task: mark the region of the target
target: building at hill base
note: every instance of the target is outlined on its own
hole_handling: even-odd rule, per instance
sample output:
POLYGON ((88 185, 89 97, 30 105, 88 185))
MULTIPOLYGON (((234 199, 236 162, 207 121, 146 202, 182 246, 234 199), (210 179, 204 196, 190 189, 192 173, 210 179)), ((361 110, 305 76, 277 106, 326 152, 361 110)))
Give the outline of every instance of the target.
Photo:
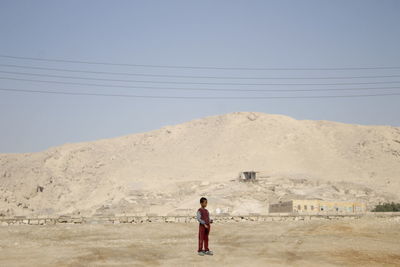
POLYGON ((283 213, 306 214, 319 214, 334 213, 343 214, 362 213, 366 213, 366 204, 361 202, 337 201, 329 201, 317 199, 304 199, 302 200, 293 200, 271 204, 269 206, 269 213, 283 213))

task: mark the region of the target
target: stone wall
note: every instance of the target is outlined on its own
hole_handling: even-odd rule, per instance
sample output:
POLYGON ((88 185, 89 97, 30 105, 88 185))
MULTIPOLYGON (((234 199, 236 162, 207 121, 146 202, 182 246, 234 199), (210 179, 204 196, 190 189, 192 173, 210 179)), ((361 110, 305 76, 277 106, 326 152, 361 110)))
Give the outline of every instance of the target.
MULTIPOLYGON (((197 221, 194 216, 159 216, 155 215, 141 216, 117 215, 113 216, 95 216, 91 217, 69 216, 62 215, 64 216, 46 216, 28 217, 24 216, 6 217, 0 217, 0 226, 17 225, 43 225, 66 224, 114 224, 131 223, 131 224, 160 222, 165 223, 196 223, 197 221)), ((364 217, 386 218, 400 222, 400 212, 379 212, 375 213, 369 212, 362 214, 347 214, 343 215, 335 214, 306 215, 290 214, 259 215, 255 214, 251 215, 235 216, 226 215, 218 216, 213 216, 214 222, 237 222, 252 221, 257 222, 280 221, 294 221, 317 220, 330 220, 353 219, 358 219, 364 217)))

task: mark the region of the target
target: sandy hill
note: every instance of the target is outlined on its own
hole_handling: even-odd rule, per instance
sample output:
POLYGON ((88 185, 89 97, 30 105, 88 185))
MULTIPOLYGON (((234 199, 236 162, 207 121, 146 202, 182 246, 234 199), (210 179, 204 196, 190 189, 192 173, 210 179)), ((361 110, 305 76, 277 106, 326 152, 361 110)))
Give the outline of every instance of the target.
POLYGON ((396 193, 400 190, 400 128, 387 126, 370 126, 354 125, 325 121, 296 120, 287 116, 241 112, 200 119, 178 125, 165 127, 154 131, 85 143, 67 144, 36 153, 18 154, 0 154, 0 214, 57 213, 78 213, 85 214, 113 212, 142 213, 178 213, 196 209, 199 196, 206 195, 213 200, 211 207, 230 212, 264 212, 267 202, 296 197, 317 197, 339 199, 362 199, 372 204, 381 201, 397 199, 396 193), (233 181, 242 170, 261 170, 262 181, 254 184, 245 184, 233 181))

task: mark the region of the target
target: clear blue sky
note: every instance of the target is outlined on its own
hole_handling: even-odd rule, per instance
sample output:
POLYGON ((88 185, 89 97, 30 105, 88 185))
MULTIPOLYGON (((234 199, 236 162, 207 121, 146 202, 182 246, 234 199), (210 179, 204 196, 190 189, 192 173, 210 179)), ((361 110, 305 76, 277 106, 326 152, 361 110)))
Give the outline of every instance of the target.
MULTIPOLYGON (((142 64, 237 67, 313 67, 400 66, 400 1, 369 0, 317 1, 206 1, 12 1, 2 0, 0 4, 0 55, 142 64)), ((7 92, 0 92, 0 153, 33 152, 64 143, 94 140, 141 132, 206 116, 237 111, 254 111, 287 115, 298 119, 329 120, 351 123, 400 126, 400 96, 361 98, 232 100, 191 100, 143 99, 88 96, 70 96, 7 92)), ((400 75, 400 70, 276 71, 166 69, 46 62, 0 58, 0 64, 70 69, 154 74, 262 77, 302 77, 400 75)), ((360 94, 364 91, 336 92, 240 92, 159 91, 148 89, 81 86, 0 79, 0 87, 30 90, 44 90, 179 96, 246 96, 360 94)), ((0 71, 50 74, 111 79, 136 79, 158 81, 181 81, 263 83, 318 83, 341 82, 400 81, 400 78, 341 80, 230 80, 134 77, 22 69, 0 66, 0 71)), ((254 86, 182 85, 73 80, 65 78, 28 77, 20 74, 0 73, 3 78, 17 78, 143 86, 172 86, 186 88, 250 88, 287 89, 291 88, 400 87, 400 83, 371 85, 327 86, 254 86)), ((383 92, 400 92, 397 88, 383 92)))

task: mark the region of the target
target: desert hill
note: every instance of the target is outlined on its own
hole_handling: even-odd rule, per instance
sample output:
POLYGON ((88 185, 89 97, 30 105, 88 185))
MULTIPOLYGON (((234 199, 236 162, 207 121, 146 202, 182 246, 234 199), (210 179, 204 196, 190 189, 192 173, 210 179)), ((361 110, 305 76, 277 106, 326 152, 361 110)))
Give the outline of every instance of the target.
POLYGON ((382 201, 399 199, 397 193, 400 189, 400 128, 387 126, 364 126, 325 121, 296 120, 287 116, 248 112, 240 112, 204 118, 173 126, 168 126, 154 131, 91 142, 70 144, 50 148, 43 152, 20 154, 0 154, 0 213, 6 215, 38 214, 99 213, 155 213, 162 214, 188 212, 196 209, 199 196, 206 195, 211 201, 210 208, 233 213, 264 212, 268 203, 283 199, 315 197, 344 200, 349 199, 366 201, 370 205, 382 201), (259 183, 245 184, 235 180, 239 172, 247 170, 261 171, 259 183))

